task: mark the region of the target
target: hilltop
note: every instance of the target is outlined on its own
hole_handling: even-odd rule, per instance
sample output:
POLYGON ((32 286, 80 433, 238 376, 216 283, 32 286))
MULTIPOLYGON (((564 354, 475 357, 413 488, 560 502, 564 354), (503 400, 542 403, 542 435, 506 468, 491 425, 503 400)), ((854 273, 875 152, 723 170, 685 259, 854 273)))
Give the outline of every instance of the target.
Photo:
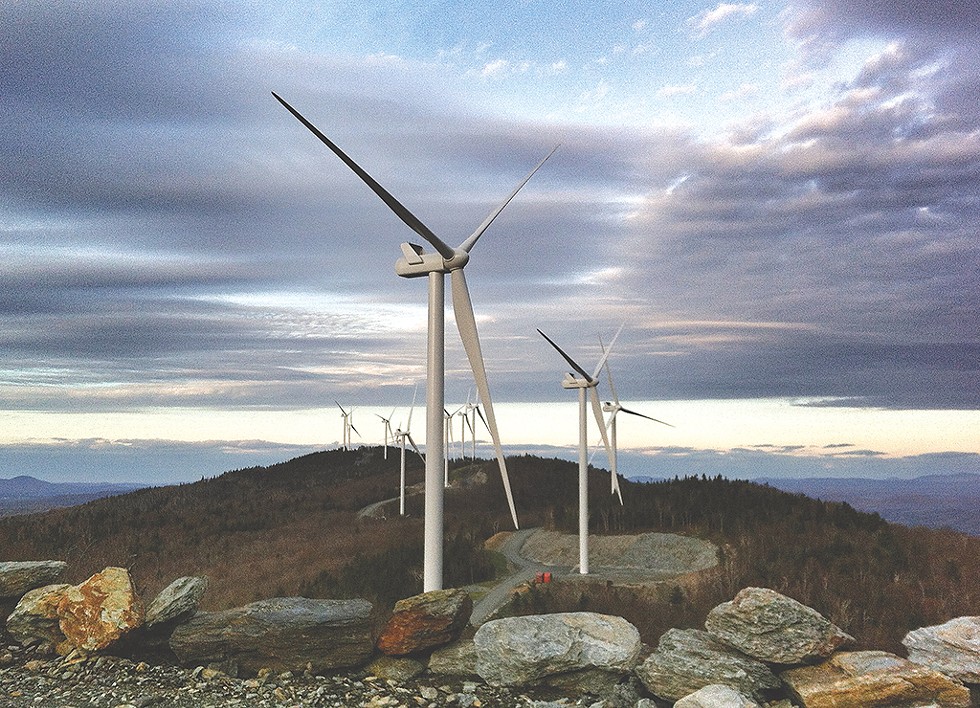
MULTIPOLYGON (((0 519, 0 544, 6 560, 56 558, 68 561, 74 583, 111 564, 130 568, 141 594, 149 597, 180 575, 208 575, 212 581, 203 607, 214 611, 274 596, 365 597, 384 605, 421 591, 421 498, 409 497, 407 518, 399 518, 394 504, 379 518, 358 518, 358 511, 371 503, 398 496, 398 462, 395 454, 384 460, 380 447, 313 453, 276 465, 238 470, 190 484, 144 489, 71 508, 0 519)), ((747 585, 771 587, 819 610, 866 645, 893 650, 908 629, 975 612, 980 596, 980 539, 949 531, 904 528, 841 503, 819 501, 745 481, 695 477, 640 484, 623 481, 624 508, 609 493, 608 473, 594 471, 590 481, 593 533, 615 535, 655 532, 678 533, 708 539, 722 548, 719 569, 666 592, 625 594, 614 584, 576 584, 550 594, 539 591, 524 609, 587 609, 618 614, 634 622, 651 642, 668 626, 692 627, 703 623, 706 611, 747 585)), ((495 464, 479 460, 453 467, 454 488, 446 496, 446 585, 460 587, 492 579, 503 560, 483 547, 485 539, 512 528, 495 464)), ((508 462, 522 526, 575 534, 577 526, 576 465, 567 461, 521 455, 508 462)), ((422 460, 409 456, 408 484, 422 481, 422 460)))

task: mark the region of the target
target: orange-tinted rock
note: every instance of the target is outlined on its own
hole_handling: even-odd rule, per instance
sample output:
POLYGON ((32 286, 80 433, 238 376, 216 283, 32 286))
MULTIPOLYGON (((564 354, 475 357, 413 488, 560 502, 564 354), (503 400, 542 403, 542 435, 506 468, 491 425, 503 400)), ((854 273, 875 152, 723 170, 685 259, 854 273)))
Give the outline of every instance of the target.
POLYGON ((63 641, 64 637, 59 628, 58 607, 66 591, 72 586, 65 584, 55 584, 29 591, 21 599, 12 613, 7 619, 7 631, 12 637, 25 646, 46 642, 56 645, 63 641))
POLYGON ((122 568, 109 567, 78 585, 69 587, 59 603, 60 628, 67 641, 58 650, 63 652, 76 648, 86 651, 98 651, 106 648, 127 632, 141 625, 143 620, 143 608, 133 588, 128 571, 122 568))
POLYGON ((465 591, 457 589, 432 591, 398 601, 395 606, 393 615, 386 625, 377 643, 378 650, 389 655, 400 656, 447 644, 457 639, 469 620, 472 612, 472 601, 465 591))

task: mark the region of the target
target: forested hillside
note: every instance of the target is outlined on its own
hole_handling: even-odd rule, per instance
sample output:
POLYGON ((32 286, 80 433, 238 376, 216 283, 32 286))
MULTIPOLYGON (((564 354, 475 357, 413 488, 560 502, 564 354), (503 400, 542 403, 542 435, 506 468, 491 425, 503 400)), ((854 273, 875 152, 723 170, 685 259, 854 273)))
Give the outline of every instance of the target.
MULTIPOLYGON (((68 560, 74 582, 107 565, 129 566, 143 593, 153 593, 179 574, 207 574, 212 582, 204 606, 213 610, 276 595, 363 596, 386 603, 421 591, 421 498, 409 497, 409 518, 358 519, 357 509, 398 494, 398 457, 383 460, 379 447, 312 454, 270 467, 241 470, 191 484, 151 489, 41 514, 0 519, 0 546, 5 560, 53 558, 68 560)), ((748 585, 772 587, 822 611, 868 646, 897 650, 906 630, 977 611, 980 606, 980 539, 953 532, 900 527, 841 503, 823 502, 744 481, 697 477, 642 484, 623 481, 624 507, 609 492, 609 474, 595 471, 590 480, 593 533, 675 532, 710 538, 722 548, 722 567, 655 608, 614 606, 625 601, 608 593, 579 599, 592 609, 618 612, 634 621, 651 642, 664 623, 699 625, 708 609, 748 585)), ((481 542, 511 526, 495 463, 478 461, 478 465, 454 470, 453 476, 486 477, 486 484, 471 483, 446 493, 446 584, 459 586, 492 577, 493 565, 481 542)), ((577 532, 577 466, 567 461, 526 456, 510 458, 508 463, 522 525, 577 532)), ((422 481, 422 462, 413 455, 409 467, 409 484, 422 481)))

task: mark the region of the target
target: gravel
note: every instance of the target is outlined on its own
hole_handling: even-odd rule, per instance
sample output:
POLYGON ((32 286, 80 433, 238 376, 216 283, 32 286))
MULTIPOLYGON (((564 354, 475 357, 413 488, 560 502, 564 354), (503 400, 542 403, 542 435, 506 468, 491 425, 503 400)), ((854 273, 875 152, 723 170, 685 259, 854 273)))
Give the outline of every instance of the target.
POLYGON ((106 655, 60 657, 34 648, 0 645, 0 708, 146 708, 156 706, 163 708, 287 707, 344 708, 490 708, 570 706, 592 706, 596 699, 556 698, 552 695, 526 695, 473 682, 445 683, 441 676, 436 683, 426 683, 424 679, 401 684, 361 673, 314 675, 310 671, 298 673, 262 671, 255 677, 241 679, 231 677, 214 668, 198 667, 191 669, 170 665, 159 665, 106 655))

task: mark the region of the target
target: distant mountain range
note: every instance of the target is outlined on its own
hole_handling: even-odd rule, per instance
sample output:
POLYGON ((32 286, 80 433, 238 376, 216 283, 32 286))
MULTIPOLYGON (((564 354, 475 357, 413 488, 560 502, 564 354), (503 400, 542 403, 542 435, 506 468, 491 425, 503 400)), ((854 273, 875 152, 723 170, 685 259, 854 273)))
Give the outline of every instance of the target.
POLYGON ((133 483, 119 484, 83 482, 75 483, 52 483, 29 476, 21 475, 10 479, 0 478, 0 516, 41 511, 48 509, 72 506, 101 498, 129 492, 146 486, 133 483))

